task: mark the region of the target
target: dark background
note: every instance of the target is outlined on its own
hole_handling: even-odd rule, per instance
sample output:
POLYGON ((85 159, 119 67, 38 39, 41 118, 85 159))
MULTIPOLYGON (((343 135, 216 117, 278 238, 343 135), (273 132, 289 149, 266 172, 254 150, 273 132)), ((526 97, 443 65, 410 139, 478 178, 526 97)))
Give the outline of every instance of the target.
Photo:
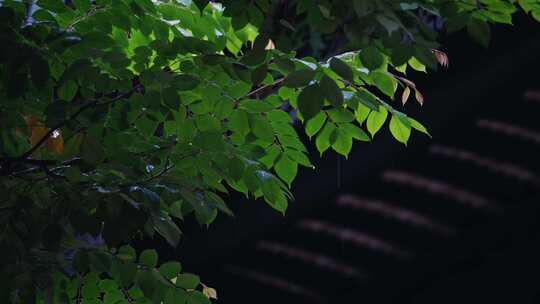
POLYGON ((188 219, 183 227, 185 238, 176 250, 163 246, 159 252, 168 252, 164 258, 180 258, 186 271, 200 274, 202 282, 218 290, 219 303, 491 303, 540 303, 539 262, 540 227, 538 202, 540 179, 540 123, 540 98, 530 97, 536 88, 540 93, 540 25, 522 15, 513 26, 494 27, 490 48, 486 50, 476 45, 462 32, 443 38, 443 49, 450 57, 450 69, 426 74, 410 72, 409 76, 425 94, 425 105, 421 108, 413 102, 406 105, 404 111, 425 124, 433 136, 432 140, 414 131, 407 148, 393 140, 386 126, 371 144, 357 143, 347 161, 331 152, 319 159, 313 143, 309 143, 317 170, 302 168, 292 190, 296 198, 284 218, 261 201, 251 201, 234 194, 227 199, 237 218, 222 215, 208 228, 198 226, 193 219, 188 219), (356 208, 340 204, 348 198, 357 204, 356 208))

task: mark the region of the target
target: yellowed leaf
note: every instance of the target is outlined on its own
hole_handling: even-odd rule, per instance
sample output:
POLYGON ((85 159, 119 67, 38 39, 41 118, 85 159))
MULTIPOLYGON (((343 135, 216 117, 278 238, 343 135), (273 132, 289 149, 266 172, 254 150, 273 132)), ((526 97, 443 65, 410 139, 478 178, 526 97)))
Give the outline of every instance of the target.
POLYGON ((417 102, 421 105, 423 105, 424 101, 424 97, 423 96, 420 92, 419 90, 415 89, 415 95, 417 102))
POLYGON ((273 41, 270 38, 268 42, 268 43, 265 48, 265 50, 271 50, 275 49, 275 45, 273 41))
POLYGON ((217 300, 217 291, 213 288, 207 286, 203 284, 202 283, 203 289, 202 291, 205 296, 210 299, 214 299, 217 300))
POLYGON ((411 91, 409 87, 405 87, 404 91, 403 89, 402 99, 402 103, 404 106, 409 98, 411 91))

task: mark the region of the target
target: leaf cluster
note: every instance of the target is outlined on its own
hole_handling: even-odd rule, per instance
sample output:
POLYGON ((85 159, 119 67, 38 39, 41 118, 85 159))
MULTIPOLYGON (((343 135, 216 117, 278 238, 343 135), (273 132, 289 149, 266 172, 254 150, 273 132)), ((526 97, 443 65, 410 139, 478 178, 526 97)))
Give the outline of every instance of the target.
POLYGON ((396 108, 414 98, 421 106, 425 99, 408 74, 448 65, 448 57, 439 49, 439 32, 466 29, 474 40, 485 46, 489 45, 490 23, 509 23, 519 8, 539 20, 539 1, 467 0, 378 1, 370 0, 313 1, 225 0, 218 2, 199 0, 46 0, 30 1, 0 0, 0 192, 4 194, 0 207, 0 245, 2 249, 0 296, 18 304, 36 300, 49 304, 84 300, 89 303, 207 303, 217 292, 200 284, 198 277, 182 272, 178 261, 157 266, 157 252, 143 251, 136 262, 134 250, 126 245, 136 238, 159 237, 172 246, 180 244, 182 223, 190 216, 202 225, 210 225, 220 212, 234 216, 223 199, 232 190, 262 201, 283 214, 292 198, 291 187, 300 166, 312 168, 309 153, 298 132, 305 132, 321 154, 330 149, 347 157, 354 141, 371 142, 386 123, 395 140, 407 145, 413 130, 430 135, 424 125, 396 108), (302 57, 296 52, 306 44, 306 34, 327 39, 340 35, 347 37, 335 53, 324 57, 302 57))

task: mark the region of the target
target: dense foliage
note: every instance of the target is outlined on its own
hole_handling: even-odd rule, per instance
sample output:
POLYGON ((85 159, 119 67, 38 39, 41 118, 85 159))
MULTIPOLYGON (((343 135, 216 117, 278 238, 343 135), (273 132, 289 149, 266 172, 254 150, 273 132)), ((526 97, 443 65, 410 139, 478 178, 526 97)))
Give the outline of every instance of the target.
POLYGON ((474 39, 486 47, 489 43, 490 23, 512 23, 512 15, 521 9, 540 21, 540 2, 536 0, 401 0, 314 0, 225 0, 218 3, 201 0, 75 0, 71 1, 51 0, 28 1, 0 0, 0 190, 3 199, 0 203, 0 299, 4 303, 196 303, 209 303, 217 292, 201 283, 198 276, 183 272, 179 262, 158 263, 157 251, 147 249, 138 254, 129 245, 133 238, 160 236, 173 247, 180 242, 182 220, 193 215, 201 225, 209 225, 220 212, 233 215, 222 198, 229 190, 262 200, 283 214, 292 196, 289 190, 299 166, 312 167, 307 150, 297 132, 303 128, 321 153, 331 149, 347 157, 354 140, 369 142, 388 120, 388 129, 398 141, 407 144, 412 129, 430 135, 418 121, 395 109, 390 100, 405 104, 411 98, 423 104, 423 96, 405 74, 449 64, 437 41, 440 32, 466 29, 474 39), (321 42, 333 43, 333 48, 320 49, 321 42), (301 58, 301 53, 317 56, 301 58))

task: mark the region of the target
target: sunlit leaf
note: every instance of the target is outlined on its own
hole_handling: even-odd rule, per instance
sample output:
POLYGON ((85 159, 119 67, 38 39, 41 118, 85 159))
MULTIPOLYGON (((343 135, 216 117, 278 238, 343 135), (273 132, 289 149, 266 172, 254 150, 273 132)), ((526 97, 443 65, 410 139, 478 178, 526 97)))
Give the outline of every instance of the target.
POLYGON ((400 142, 406 145, 408 141, 410 136, 411 130, 410 126, 405 125, 398 116, 399 115, 392 115, 389 126, 391 134, 400 142))
POLYGON ((369 114, 367 121, 367 128, 371 135, 372 135, 373 138, 375 135, 380 129, 383 125, 387 118, 388 112, 384 107, 380 106, 379 108, 379 112, 373 111, 369 114))

